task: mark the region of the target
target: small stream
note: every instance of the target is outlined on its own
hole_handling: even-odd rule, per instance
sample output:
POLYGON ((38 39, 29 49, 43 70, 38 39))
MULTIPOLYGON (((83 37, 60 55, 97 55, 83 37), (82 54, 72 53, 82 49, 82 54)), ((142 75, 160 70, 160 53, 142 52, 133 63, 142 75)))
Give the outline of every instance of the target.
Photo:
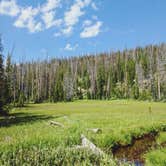
POLYGON ((113 156, 118 159, 119 163, 124 163, 128 162, 134 164, 136 166, 143 166, 145 161, 144 162, 143 154, 144 154, 153 148, 157 148, 156 138, 158 134, 156 133, 151 133, 143 136, 144 137, 134 139, 131 145, 121 146, 120 145, 116 147, 112 150, 113 156))

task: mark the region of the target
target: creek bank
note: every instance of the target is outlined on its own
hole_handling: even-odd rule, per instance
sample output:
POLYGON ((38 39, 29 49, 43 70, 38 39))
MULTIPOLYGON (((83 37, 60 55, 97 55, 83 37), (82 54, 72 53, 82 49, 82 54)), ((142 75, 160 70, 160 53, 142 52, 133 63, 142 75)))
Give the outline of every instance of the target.
POLYGON ((166 142, 162 143, 161 145, 157 144, 156 137, 157 139, 158 133, 159 132, 150 132, 152 133, 145 134, 141 137, 137 138, 133 138, 131 144, 129 145, 120 145, 120 144, 112 148, 112 151, 114 158, 118 159, 119 163, 131 163, 137 166, 143 166, 145 162, 145 158, 143 156, 144 154, 153 149, 156 149, 161 146, 164 147, 166 146, 166 142))

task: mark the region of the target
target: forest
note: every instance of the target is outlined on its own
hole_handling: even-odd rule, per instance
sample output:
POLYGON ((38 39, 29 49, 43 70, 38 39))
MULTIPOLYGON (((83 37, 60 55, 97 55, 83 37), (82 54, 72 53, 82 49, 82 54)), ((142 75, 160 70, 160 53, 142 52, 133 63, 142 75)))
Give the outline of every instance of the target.
POLYGON ((54 58, 41 61, 21 62, 13 63, 11 53, 8 54, 4 65, 1 57, 1 79, 1 89, 5 90, 1 92, 6 94, 7 98, 6 102, 15 104, 13 106, 22 106, 26 103, 58 102, 59 101, 72 101, 78 99, 100 99, 104 100, 115 99, 126 99, 131 98, 141 100, 149 100, 160 101, 166 99, 166 45, 165 43, 157 45, 151 45, 143 48, 139 47, 134 49, 107 53, 103 53, 95 55, 76 56, 74 57, 58 59, 54 58), (3 81, 7 82, 3 85, 3 81))

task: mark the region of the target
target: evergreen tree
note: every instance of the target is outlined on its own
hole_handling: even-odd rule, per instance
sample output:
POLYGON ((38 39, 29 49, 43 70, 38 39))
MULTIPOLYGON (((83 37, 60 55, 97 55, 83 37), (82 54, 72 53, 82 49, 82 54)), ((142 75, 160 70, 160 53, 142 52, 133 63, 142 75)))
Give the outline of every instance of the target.
POLYGON ((105 73, 103 64, 102 64, 98 67, 97 78, 97 93, 98 91, 97 95, 98 99, 103 99, 101 98, 105 97, 105 88, 104 90, 105 82, 105 73))
POLYGON ((7 87, 6 92, 7 98, 7 102, 11 102, 12 100, 12 91, 13 87, 12 80, 12 67, 11 58, 10 54, 8 54, 6 62, 6 66, 5 70, 6 76, 7 86, 6 84, 7 87))
POLYGON ((4 70, 3 61, 3 57, 2 52, 3 48, 1 42, 1 37, 0 39, 0 114, 4 114, 5 112, 4 107, 7 102, 6 99, 6 89, 5 80, 6 82, 5 77, 4 70))

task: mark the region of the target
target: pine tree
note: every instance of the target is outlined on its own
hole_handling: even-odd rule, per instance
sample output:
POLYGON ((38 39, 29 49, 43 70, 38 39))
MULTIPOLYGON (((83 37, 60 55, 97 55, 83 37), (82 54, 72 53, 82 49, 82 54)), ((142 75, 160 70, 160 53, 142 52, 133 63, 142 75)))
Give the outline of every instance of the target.
POLYGON ((104 94, 105 89, 104 91, 105 81, 105 73, 103 63, 102 65, 98 67, 97 80, 97 85, 98 95, 97 93, 98 97, 97 95, 98 99, 103 99, 101 98, 105 97, 105 92, 104 94))
POLYGON ((6 103, 6 94, 5 79, 4 69, 3 62, 3 57, 2 53, 3 49, 1 42, 1 37, 0 39, 0 114, 4 114, 5 113, 4 108, 4 107, 6 103))
POLYGON ((12 80, 12 69, 11 58, 10 54, 8 54, 6 62, 6 66, 5 70, 6 76, 7 86, 6 84, 7 88, 6 92, 7 96, 7 101, 10 102, 12 101, 12 91, 13 87, 12 80))

